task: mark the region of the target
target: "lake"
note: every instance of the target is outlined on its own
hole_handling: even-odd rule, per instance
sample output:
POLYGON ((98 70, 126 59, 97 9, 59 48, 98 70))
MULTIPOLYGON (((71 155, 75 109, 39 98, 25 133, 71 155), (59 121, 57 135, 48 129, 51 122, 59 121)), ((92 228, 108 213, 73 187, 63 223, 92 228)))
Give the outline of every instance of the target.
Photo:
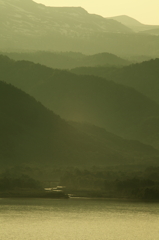
POLYGON ((59 200, 49 199, 0 199, 0 240, 155 240, 159 239, 159 203, 150 203, 115 201, 100 199, 82 199, 63 199, 59 200))

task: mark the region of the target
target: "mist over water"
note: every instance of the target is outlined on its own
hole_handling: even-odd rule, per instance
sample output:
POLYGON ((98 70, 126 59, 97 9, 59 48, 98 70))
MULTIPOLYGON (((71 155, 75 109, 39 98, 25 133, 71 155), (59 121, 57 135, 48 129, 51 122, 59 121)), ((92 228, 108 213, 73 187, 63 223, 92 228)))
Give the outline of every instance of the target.
POLYGON ((0 214, 1 212, 0 221, 0 239, 7 240, 15 239, 16 240, 50 240, 54 239, 63 240, 79 240, 83 239, 88 240, 88 239, 95 240, 121 240, 125 239, 130 240, 147 240, 158 239, 159 235, 158 226, 159 208, 159 204, 155 203, 123 202, 102 200, 78 199, 60 200, 42 199, 0 199, 0 214))

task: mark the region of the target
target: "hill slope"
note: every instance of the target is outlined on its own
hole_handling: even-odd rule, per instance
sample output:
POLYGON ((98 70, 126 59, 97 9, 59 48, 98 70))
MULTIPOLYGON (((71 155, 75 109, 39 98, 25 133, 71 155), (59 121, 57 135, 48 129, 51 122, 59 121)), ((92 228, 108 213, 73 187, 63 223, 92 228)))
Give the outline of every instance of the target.
POLYGON ((90 68, 81 68, 73 69, 72 72, 79 74, 86 74, 98 76, 103 77, 109 80, 113 80, 113 81, 127 86, 132 87, 140 92, 145 95, 159 103, 159 96, 158 92, 159 86, 159 59, 155 59, 153 60, 152 60, 137 64, 135 64, 121 68, 106 68, 102 67, 90 68))
POLYGON ((62 8, 54 7, 47 7, 41 4, 37 4, 31 0, 20 1, 16 0, 0 0, 0 27, 1 31, 0 36, 0 42, 1 50, 13 51, 18 50, 20 51, 25 50, 41 50, 64 51, 74 51, 92 54, 102 52, 108 52, 119 55, 127 54, 128 55, 151 55, 159 56, 159 42, 158 37, 144 34, 136 34, 129 28, 113 19, 107 19, 95 14, 90 14, 82 8, 72 8, 66 7, 62 8))
POLYGON ((14 47, 20 48, 21 47, 31 49, 36 48, 44 47, 44 42, 52 46, 51 41, 54 40, 54 45, 58 44, 58 45, 68 38, 84 38, 89 36, 93 33, 106 32, 131 32, 131 30, 120 23, 110 19, 109 20, 97 15, 90 14, 85 10, 79 7, 47 7, 44 5, 36 3, 31 0, 20 1, 16 0, 0 0, 0 14, 1 38, 1 44, 9 48, 14 47), (41 38, 41 43, 36 41, 41 38), (28 45, 32 42, 32 45, 28 45))
MULTIPOLYGON (((1 0, 0 4, 1 8, 1 19, 3 15, 3 20, 2 27, 7 27, 6 30, 10 30, 12 26, 12 33, 15 33, 15 31, 23 36, 27 36, 30 35, 34 37, 38 35, 42 37, 47 35, 56 34, 81 37, 82 36, 88 36, 92 32, 131 32, 131 30, 122 24, 110 19, 106 19, 98 15, 93 14, 89 14, 87 11, 80 7, 48 7, 44 5, 36 3, 31 0, 20 1, 16 0, 1 0), (5 23, 8 22, 8 24, 5 23)), ((4 28, 1 29, 4 31, 4 28)))
POLYGON ((0 66, 1 69, 0 74, 0 78, 9 83, 11 83, 27 92, 43 103, 47 107, 51 109, 56 113, 67 119, 75 121, 85 121, 105 128, 109 131, 124 137, 131 137, 145 141, 152 144, 158 144, 158 138, 156 134, 158 133, 157 126, 159 125, 155 125, 156 133, 151 135, 151 132, 147 132, 147 135, 145 139, 145 132, 140 132, 144 122, 153 117, 158 118, 159 114, 159 105, 133 89, 95 76, 79 76, 66 71, 52 69, 41 65, 23 61, 16 62, 6 57, 1 57, 0 66))
POLYGON ((153 25, 149 25, 143 24, 135 19, 125 15, 122 15, 118 16, 112 17, 109 19, 113 19, 119 22, 128 27, 137 32, 148 30, 154 29, 158 27, 158 26, 153 25))
POLYGON ((25 164, 30 164, 34 166, 57 166, 61 167, 72 166, 84 166, 101 165, 126 164, 145 164, 151 161, 156 162, 156 158, 159 154, 158 151, 149 146, 147 146, 138 142, 133 142, 124 140, 103 130, 102 129, 103 135, 99 134, 101 130, 96 127, 96 134, 91 130, 87 131, 74 126, 66 122, 52 112, 47 109, 33 98, 30 96, 10 85, 4 83, 0 81, 0 114, 1 112, 0 127, 1 132, 0 139, 0 166, 9 166, 25 164))
POLYGON ((159 27, 157 28, 155 28, 148 30, 143 31, 143 33, 148 34, 154 35, 158 36, 159 34, 159 27))
POLYGON ((107 53, 101 53, 93 55, 86 55, 78 53, 72 52, 47 52, 42 51, 38 52, 34 52, 14 53, 6 53, 8 52, 2 53, 15 60, 24 60, 31 61, 35 63, 39 63, 47 66, 53 68, 65 69, 69 69, 82 66, 123 66, 128 65, 131 63, 130 62, 119 57, 113 54, 107 53))

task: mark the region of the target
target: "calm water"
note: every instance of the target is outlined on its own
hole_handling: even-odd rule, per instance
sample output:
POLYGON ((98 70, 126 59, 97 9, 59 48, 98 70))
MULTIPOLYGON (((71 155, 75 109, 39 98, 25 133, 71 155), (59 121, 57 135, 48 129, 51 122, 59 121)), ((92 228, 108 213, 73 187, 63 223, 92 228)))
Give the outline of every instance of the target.
POLYGON ((42 199, 0 199, 0 240, 159 240, 159 204, 155 203, 138 203, 122 202, 103 200, 75 199, 62 200, 42 199))

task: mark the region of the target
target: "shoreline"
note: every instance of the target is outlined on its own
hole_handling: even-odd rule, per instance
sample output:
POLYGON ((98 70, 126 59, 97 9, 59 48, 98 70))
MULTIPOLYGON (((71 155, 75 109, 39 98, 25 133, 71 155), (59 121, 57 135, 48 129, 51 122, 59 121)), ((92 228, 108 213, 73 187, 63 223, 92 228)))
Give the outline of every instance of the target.
POLYGON ((13 191, 9 191, 11 192, 0 192, 0 198, 37 198, 42 199, 42 198, 63 199, 67 199, 69 198, 68 194, 66 194, 62 192, 58 193, 52 192, 47 193, 49 192, 37 191, 27 191, 29 192, 25 191, 20 192, 18 191, 19 192, 13 191))
POLYGON ((19 195, 13 194, 7 194, 1 195, 0 193, 0 199, 18 199, 22 198, 31 199, 48 199, 71 200, 98 200, 109 201, 116 202, 114 201, 123 202, 129 202, 151 203, 159 203, 159 200, 157 199, 144 199, 126 198, 118 198, 98 197, 80 196, 76 196, 70 197, 69 194, 64 194, 63 196, 59 196, 55 195, 54 196, 49 194, 41 195, 34 194, 30 195, 26 194, 17 194, 19 195))

